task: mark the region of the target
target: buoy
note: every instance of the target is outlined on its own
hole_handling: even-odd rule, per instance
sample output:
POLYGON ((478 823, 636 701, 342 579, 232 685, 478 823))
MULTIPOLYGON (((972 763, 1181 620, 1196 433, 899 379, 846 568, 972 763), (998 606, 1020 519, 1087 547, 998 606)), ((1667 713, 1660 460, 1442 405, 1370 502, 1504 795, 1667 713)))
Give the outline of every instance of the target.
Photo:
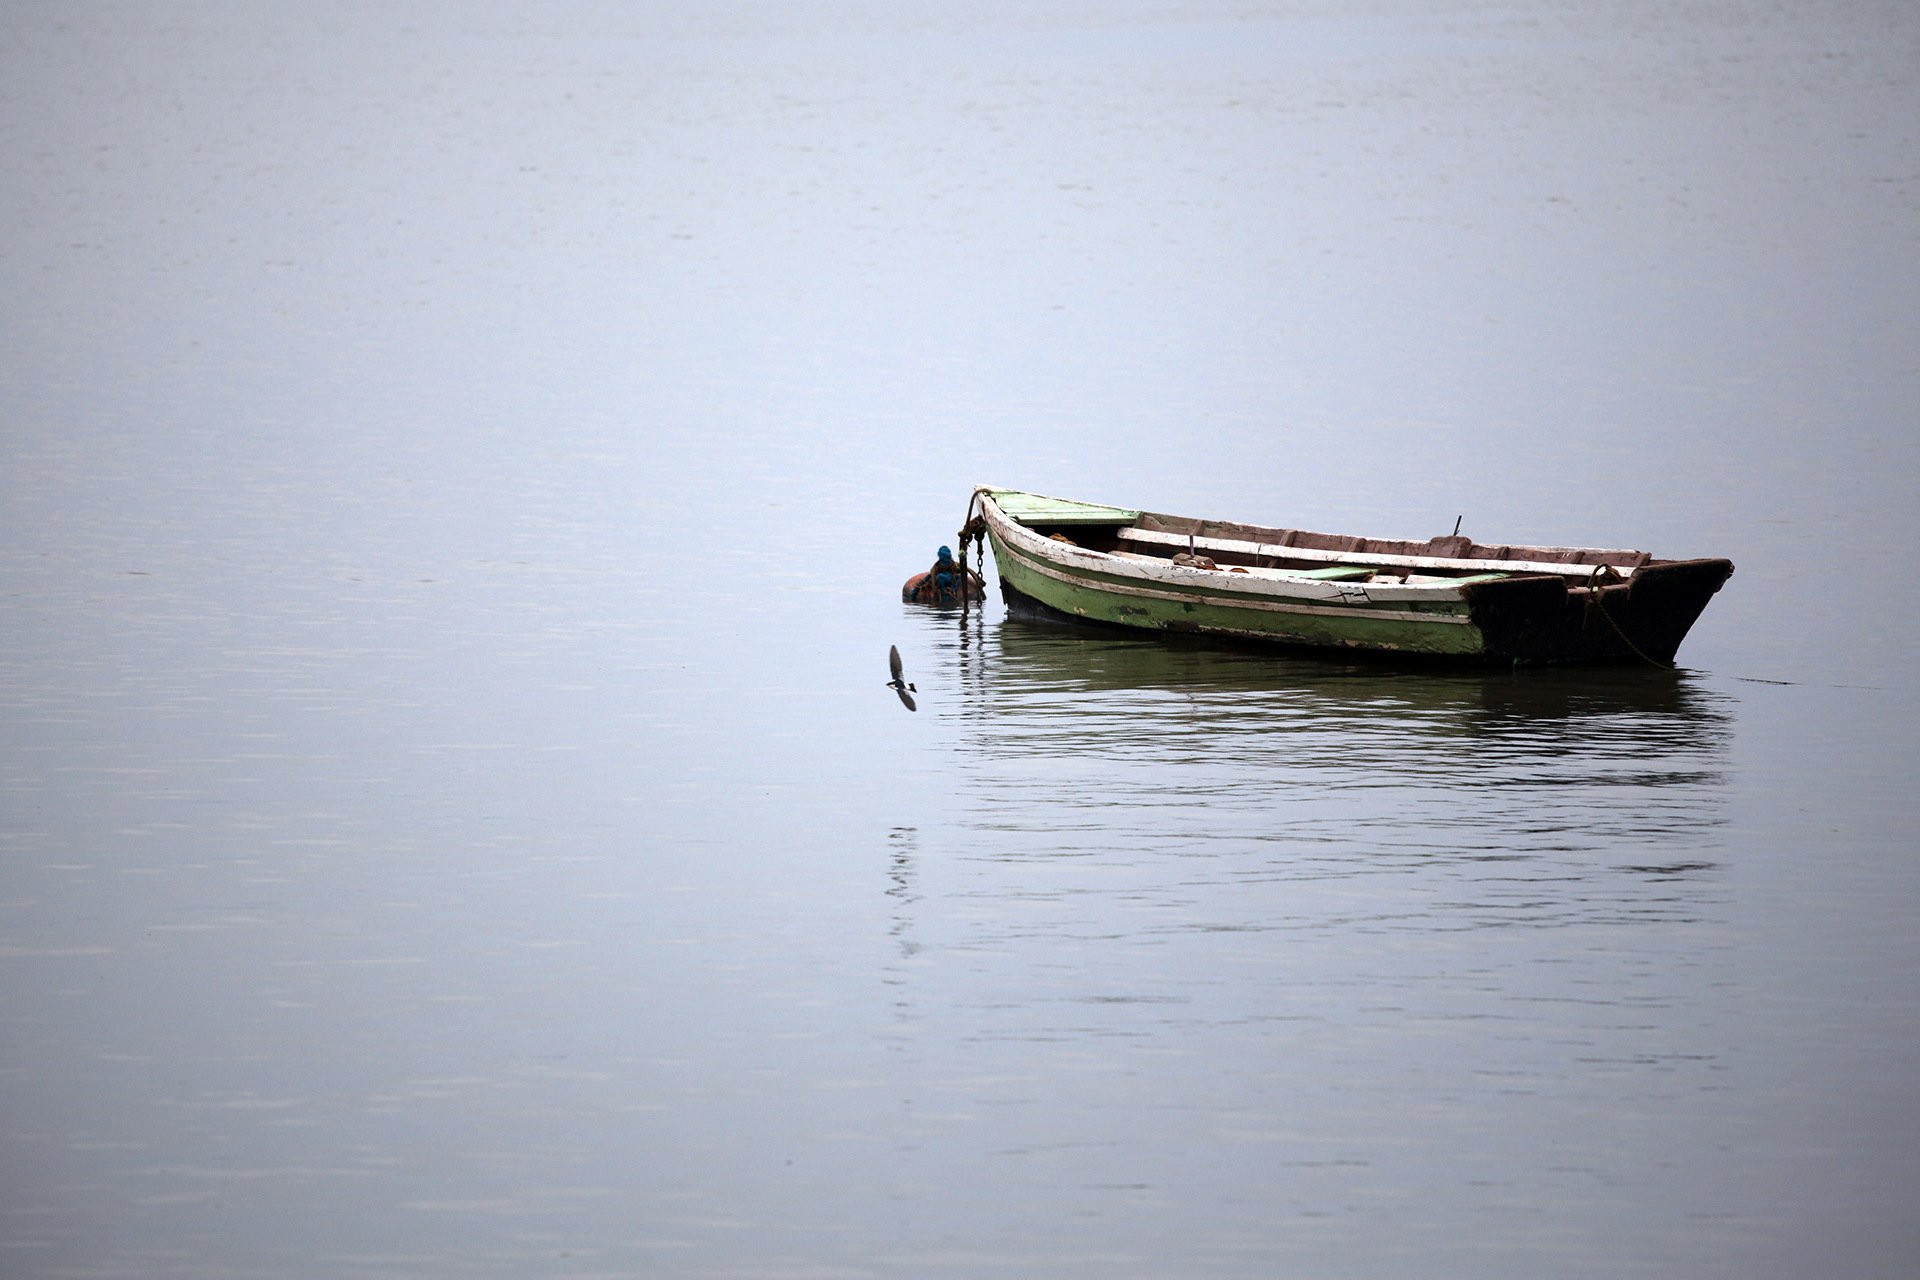
POLYGON ((903 602, 940 605, 961 603, 965 592, 965 599, 984 600, 984 581, 979 574, 969 569, 965 570, 954 560, 950 547, 940 546, 936 560, 931 568, 908 579, 902 589, 903 602))

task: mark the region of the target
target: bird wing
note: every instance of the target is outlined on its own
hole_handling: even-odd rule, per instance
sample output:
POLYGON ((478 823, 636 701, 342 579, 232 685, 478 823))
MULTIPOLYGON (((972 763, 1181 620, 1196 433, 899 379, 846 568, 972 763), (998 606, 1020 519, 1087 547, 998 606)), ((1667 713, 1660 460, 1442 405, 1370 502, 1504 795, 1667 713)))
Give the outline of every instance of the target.
POLYGON ((902 702, 909 711, 917 711, 917 706, 915 700, 905 688, 896 688, 896 692, 902 702))
POLYGON ((897 646, 890 646, 889 659, 889 665, 892 679, 898 681, 902 679, 903 673, 903 664, 897 646))

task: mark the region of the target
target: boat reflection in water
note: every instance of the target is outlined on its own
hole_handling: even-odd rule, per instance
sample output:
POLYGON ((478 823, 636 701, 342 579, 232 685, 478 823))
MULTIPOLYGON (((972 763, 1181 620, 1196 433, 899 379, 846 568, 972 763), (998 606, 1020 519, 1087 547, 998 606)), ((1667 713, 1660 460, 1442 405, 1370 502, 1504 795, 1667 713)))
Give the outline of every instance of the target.
POLYGON ((1684 673, 1640 667, 1496 672, 1403 670, 1012 619, 981 628, 956 647, 956 710, 967 730, 959 768, 981 857, 996 860, 1094 859, 1139 870, 1178 860, 1216 860, 1188 888, 1280 881, 1368 880, 1369 897, 1322 903, 1323 923, 1460 927, 1688 918, 1704 909, 1722 854, 1730 706, 1684 673))

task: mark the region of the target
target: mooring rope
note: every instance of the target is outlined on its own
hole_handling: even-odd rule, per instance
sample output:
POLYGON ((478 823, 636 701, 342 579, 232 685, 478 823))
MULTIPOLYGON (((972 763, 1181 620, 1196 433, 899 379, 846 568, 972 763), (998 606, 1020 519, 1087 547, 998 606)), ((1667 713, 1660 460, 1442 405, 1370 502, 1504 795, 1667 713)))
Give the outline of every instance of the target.
POLYGON ((979 545, 984 564, 984 517, 974 516, 974 508, 982 491, 976 488, 970 496, 961 528, 958 533, 960 578, 961 620, 963 625, 969 616, 972 587, 972 579, 969 564, 968 540, 970 536, 979 545))
POLYGON ((1606 606, 1600 583, 1606 579, 1618 580, 1618 574, 1609 566, 1604 566, 1590 578, 1588 607, 1590 613, 1597 610, 1606 620, 1621 640, 1633 654, 1657 669, 1666 670, 1677 670, 1677 664, 1654 659, 1641 650, 1627 634, 1606 606))

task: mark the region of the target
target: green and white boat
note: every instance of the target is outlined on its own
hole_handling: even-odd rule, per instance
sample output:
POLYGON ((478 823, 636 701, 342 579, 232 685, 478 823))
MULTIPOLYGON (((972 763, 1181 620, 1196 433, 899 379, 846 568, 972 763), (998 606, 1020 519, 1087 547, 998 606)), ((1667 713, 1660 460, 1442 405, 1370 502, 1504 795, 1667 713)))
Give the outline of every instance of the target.
POLYGON ((1456 534, 1422 541, 1356 537, 1169 515, 983 486, 976 489, 964 533, 990 541, 1004 596, 1013 611, 1043 610, 1083 621, 1304 647, 1507 664, 1637 661, 1669 664, 1694 621, 1734 569, 1727 559, 1661 560, 1644 552, 1577 547, 1486 545, 1456 534))

